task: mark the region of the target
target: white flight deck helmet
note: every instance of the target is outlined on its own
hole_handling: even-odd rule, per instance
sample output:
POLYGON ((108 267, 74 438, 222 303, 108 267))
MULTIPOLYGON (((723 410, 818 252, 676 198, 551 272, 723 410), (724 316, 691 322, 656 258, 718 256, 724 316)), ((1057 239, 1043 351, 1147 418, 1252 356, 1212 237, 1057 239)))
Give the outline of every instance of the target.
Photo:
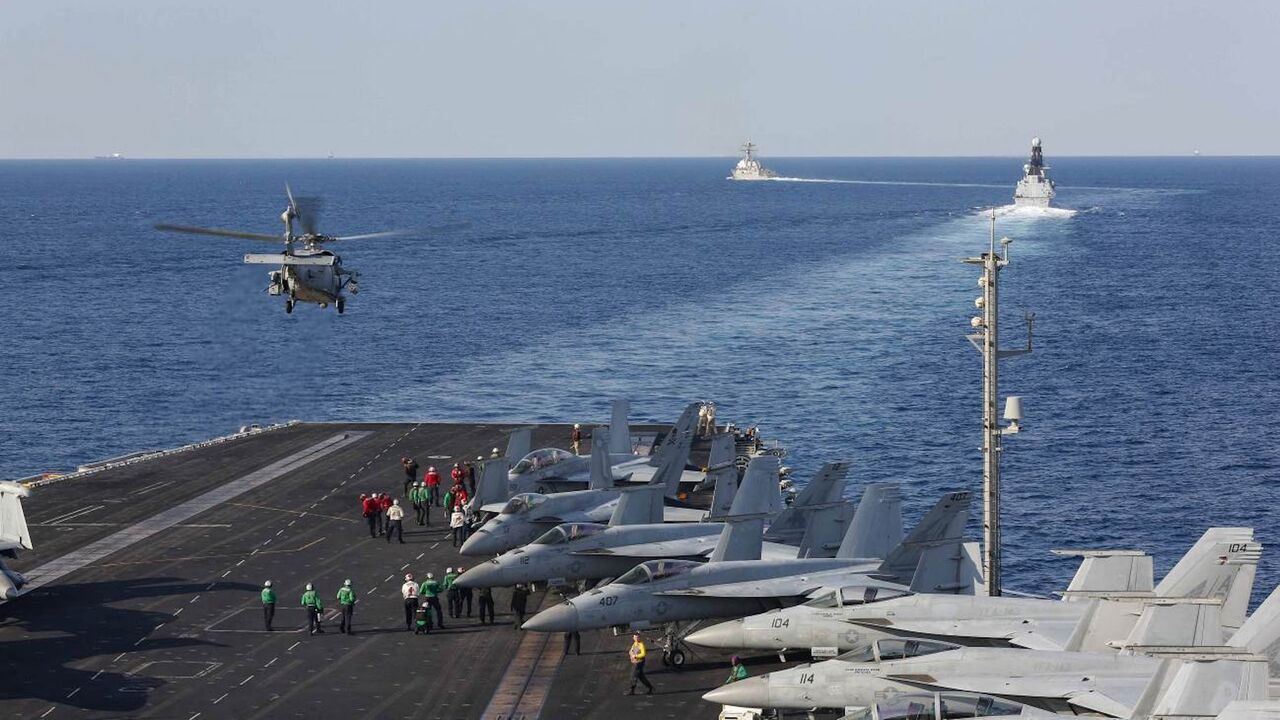
POLYGON ((393 501, 393 505, 399 506, 399 499, 394 499, 393 501))
POLYGON ((307 582, 305 590, 310 591, 314 589, 312 583, 308 583, 307 582))
POLYGON ((350 579, 346 579, 345 581, 344 579, 344 586, 346 587, 350 587, 351 585, 351 581, 350 579))
POLYGON ((431 466, 429 469, 429 472, 436 472, 436 468, 435 466, 431 466))
POLYGON ((581 426, 580 423, 575 423, 574 426, 575 429, 580 429, 581 426))
POLYGON ((413 579, 413 574, 411 573, 406 573, 405 576, 405 580, 408 581, 412 581, 413 579))
POLYGON ((426 574, 426 578, 429 579, 433 579, 433 573, 429 572, 426 574))
POLYGON ((453 568, 451 567, 447 567, 446 570, 446 574, 452 573, 453 572, 453 568))
POLYGON ((496 457, 495 458, 499 456, 500 452, 499 448, 495 447, 494 447, 491 452, 492 452, 492 457, 496 457))
POLYGON ((272 581, 267 579, 264 583, 264 587, 268 588, 272 586, 272 581))

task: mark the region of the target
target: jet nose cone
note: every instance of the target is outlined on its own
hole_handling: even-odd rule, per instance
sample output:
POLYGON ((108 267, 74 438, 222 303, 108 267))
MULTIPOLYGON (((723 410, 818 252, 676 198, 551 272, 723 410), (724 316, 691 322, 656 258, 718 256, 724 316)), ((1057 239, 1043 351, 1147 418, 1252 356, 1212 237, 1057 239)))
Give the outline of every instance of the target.
POLYGON ((501 580, 503 571, 496 561, 490 561, 467 570, 455 580, 455 584, 463 587, 474 588, 492 587, 506 585, 501 580))
POLYGON ((745 648, 743 624, 743 620, 739 619, 714 625, 697 631, 689 635, 685 638, 687 642, 697 645, 710 648, 736 649, 745 648))
POLYGON ((571 602, 564 602, 539 613, 524 623, 521 629, 539 632, 566 632, 577 630, 579 625, 578 610, 571 602))
POLYGON ((462 556, 491 556, 499 553, 499 542, 492 532, 482 528, 470 536, 463 544, 459 551, 462 556))
POLYGON ((768 679, 760 677, 738 681, 715 689, 703 695, 703 699, 709 702, 725 705, 762 708, 770 707, 768 679))

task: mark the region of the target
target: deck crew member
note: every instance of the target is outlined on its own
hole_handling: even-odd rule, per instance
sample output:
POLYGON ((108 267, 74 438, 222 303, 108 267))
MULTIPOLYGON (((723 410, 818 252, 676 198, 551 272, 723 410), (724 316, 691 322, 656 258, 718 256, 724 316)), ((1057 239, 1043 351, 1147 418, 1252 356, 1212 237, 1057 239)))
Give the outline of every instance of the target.
POLYGON ((475 465, 469 461, 464 461, 463 466, 465 474, 466 484, 469 493, 474 495, 475 491, 475 478, 476 474, 475 465))
POLYGON ((266 631, 273 631, 272 627, 275 610, 276 598, 276 594, 273 588, 271 580, 265 580, 261 593, 261 600, 263 608, 264 625, 266 631))
POLYGON ((512 589, 511 606, 511 610, 515 616, 514 627, 519 630, 524 623, 529 592, 523 583, 519 583, 512 589))
POLYGON ((379 511, 376 499, 365 494, 361 494, 360 498, 362 513, 368 524, 371 537, 378 537, 377 526, 379 511))
POLYGON ((301 605, 306 609, 308 618, 308 628, 311 635, 322 634, 323 630, 321 625, 320 614, 323 610, 323 605, 319 595, 315 590, 312 583, 307 583, 306 589, 301 599, 301 605))
POLYGON ((463 481, 465 475, 460 463, 454 463, 453 467, 450 472, 451 479, 454 486, 460 485, 463 481))
POLYGON ((569 653, 572 645, 576 655, 581 655, 581 639, 579 631, 574 630, 564 633, 564 654, 566 657, 569 653))
POLYGON ((407 631, 413 629, 414 618, 419 605, 419 589, 418 585, 414 580, 412 573, 405 574, 405 581, 401 588, 401 592, 403 601, 406 626, 407 631))
POLYGON ((424 477, 424 481, 428 491, 428 500, 430 504, 440 506, 440 493, 439 489, 440 481, 440 477, 436 468, 431 466, 424 477))
POLYGON ((448 607, 448 613, 450 617, 456 619, 460 617, 459 588, 455 587, 455 582, 460 573, 455 572, 451 566, 450 568, 446 568, 446 572, 442 580, 442 586, 446 594, 446 598, 448 607))
POLYGON ((350 579, 346 579, 343 585, 337 593, 337 598, 340 608, 341 613, 340 628, 340 633, 349 634, 353 634, 353 613, 356 600, 350 579))
POLYGON ((441 588, 439 582, 434 579, 433 573, 428 572, 419 589, 420 601, 426 603, 436 613, 437 626, 444 630, 443 613, 438 597, 441 588))
POLYGON ((403 537, 403 523, 404 511, 399 503, 399 499, 395 499, 387 510, 388 524, 386 535, 387 541, 390 544, 393 533, 397 535, 400 544, 405 544, 403 537))
POLYGON ((404 488, 403 495, 407 496, 412 485, 416 480, 419 466, 415 459, 410 457, 401 457, 401 463, 405 473, 404 488))
POLYGON ((488 624, 493 624, 495 615, 495 606, 491 588, 487 587, 479 588, 478 604, 480 623, 486 625, 486 611, 488 618, 488 624))
POLYGON ((422 526, 429 524, 429 503, 426 487, 424 481, 418 481, 410 491, 410 499, 415 510, 417 525, 422 526))
POLYGON ((463 544, 465 537, 466 516, 460 507, 454 509, 450 516, 450 534, 452 543, 455 548, 459 547, 463 544))
MULTIPOLYGON (((470 587, 462 587, 455 584, 455 588, 458 592, 458 617, 462 616, 462 608, 464 604, 466 608, 465 615, 469 619, 472 615, 473 605, 473 589, 470 587)), ((457 567, 454 572, 460 577, 465 571, 465 567, 457 567)))
POLYGON ((724 684, 728 684, 747 679, 748 675, 746 668, 742 663, 739 657, 735 655, 731 659, 731 671, 727 679, 724 684))
POLYGON ((647 649, 639 633, 633 633, 632 637, 633 641, 628 652, 628 657, 631 664, 631 685, 627 695, 634 695, 637 683, 643 684, 647 689, 647 694, 652 694, 654 689, 651 683, 647 680, 644 671, 647 649))
POLYGON ((583 435, 580 423, 575 423, 571 432, 571 443, 573 454, 580 454, 581 446, 583 435))
POLYGON ((389 534, 390 529, 389 522, 388 513, 393 503, 388 493, 381 493, 379 496, 379 507, 381 512, 379 514, 380 528, 381 526, 380 535, 385 532, 389 534))
POLYGON ((493 447, 491 453, 491 459, 496 459, 501 456, 499 448, 493 447))

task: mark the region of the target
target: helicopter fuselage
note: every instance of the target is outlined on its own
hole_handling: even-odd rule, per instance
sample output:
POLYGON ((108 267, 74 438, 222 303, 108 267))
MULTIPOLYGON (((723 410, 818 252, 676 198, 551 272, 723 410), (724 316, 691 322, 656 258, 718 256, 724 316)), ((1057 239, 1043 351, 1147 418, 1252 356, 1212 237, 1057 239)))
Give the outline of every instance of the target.
POLYGON ((284 295, 286 299, 286 310, 291 312, 294 302, 309 302, 325 307, 333 303, 341 313, 345 304, 343 295, 356 292, 355 272, 342 267, 340 257, 332 252, 316 248, 302 248, 291 252, 275 254, 250 254, 245 256, 244 261, 249 264, 280 264, 280 269, 269 273, 270 282, 268 293, 274 295, 284 295))

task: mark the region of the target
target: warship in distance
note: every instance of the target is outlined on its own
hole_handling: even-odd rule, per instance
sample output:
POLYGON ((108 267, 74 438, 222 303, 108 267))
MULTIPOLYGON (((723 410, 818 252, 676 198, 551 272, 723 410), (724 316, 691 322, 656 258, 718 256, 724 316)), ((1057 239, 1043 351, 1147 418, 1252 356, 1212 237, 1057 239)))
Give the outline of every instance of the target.
POLYGON ((778 176, 775 172, 764 167, 754 155, 757 146, 748 140, 742 147, 745 154, 738 162, 727 179, 736 180, 769 180, 778 176))
POLYGON ((1040 138, 1036 137, 1031 140, 1031 154, 1029 160, 1024 166, 1024 177, 1017 183, 1014 196, 1014 205, 1022 207, 1049 207, 1051 201, 1055 196, 1054 183, 1046 174, 1048 167, 1044 165, 1040 138))

